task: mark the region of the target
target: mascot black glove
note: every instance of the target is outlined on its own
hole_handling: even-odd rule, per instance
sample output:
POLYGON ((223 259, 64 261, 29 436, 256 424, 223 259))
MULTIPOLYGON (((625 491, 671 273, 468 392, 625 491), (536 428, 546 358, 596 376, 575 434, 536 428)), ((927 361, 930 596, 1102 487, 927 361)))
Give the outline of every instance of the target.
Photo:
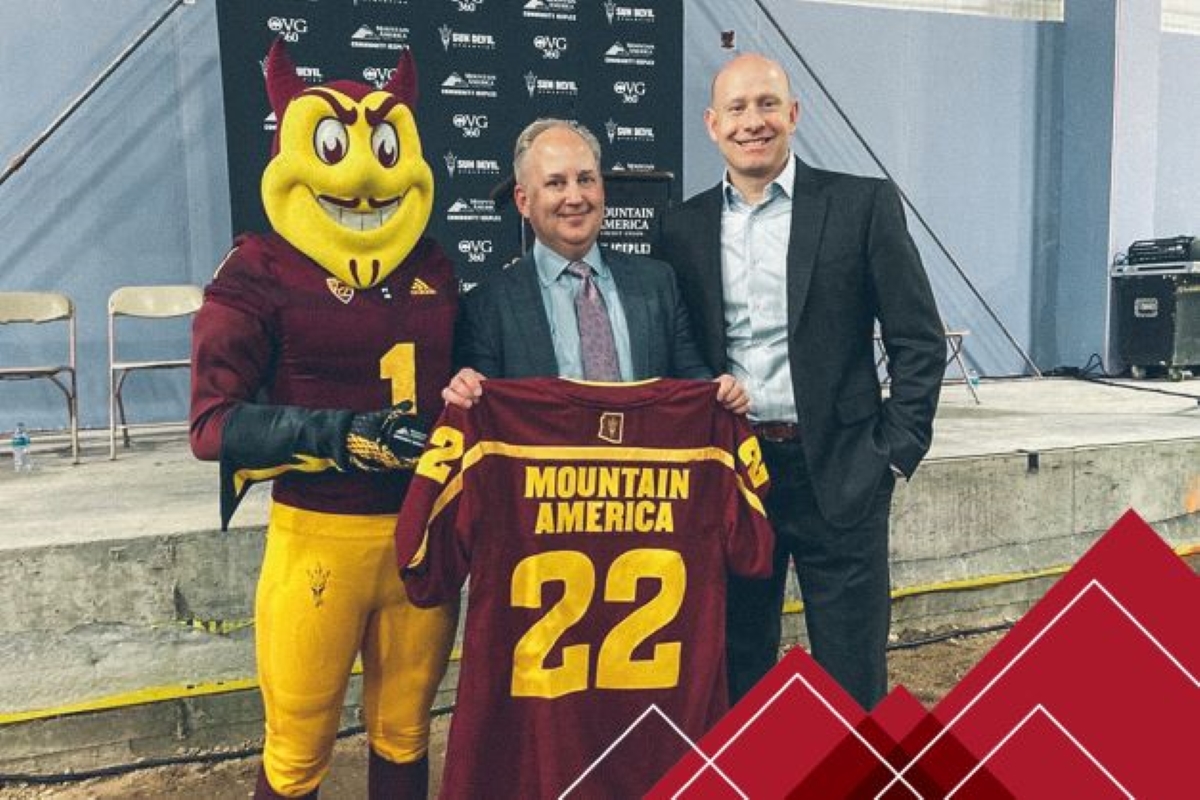
POLYGON ((387 409, 354 415, 345 442, 350 466, 363 471, 380 471, 412 469, 419 458, 425 446, 427 435, 418 418, 411 413, 412 403, 404 402, 387 409))

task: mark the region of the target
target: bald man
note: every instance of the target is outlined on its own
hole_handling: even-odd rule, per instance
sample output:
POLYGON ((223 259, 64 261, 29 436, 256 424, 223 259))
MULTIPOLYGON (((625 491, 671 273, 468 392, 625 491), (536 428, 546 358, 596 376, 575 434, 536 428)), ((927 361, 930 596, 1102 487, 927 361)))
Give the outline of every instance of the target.
POLYGON ((867 710, 887 694, 886 645, 890 621, 888 521, 894 481, 911 476, 929 447, 944 365, 943 329, 926 273, 907 228, 897 188, 888 181, 819 170, 795 156, 789 143, 801 113, 786 72, 777 62, 757 54, 742 54, 727 62, 714 78, 704 124, 726 163, 721 182, 672 211, 664 222, 664 258, 675 267, 702 356, 713 374, 732 373, 754 399, 749 413, 761 442, 773 485, 767 508, 777 534, 773 577, 766 581, 732 579, 727 617, 727 650, 731 700, 739 699, 776 663, 781 637, 781 608, 789 562, 794 562, 803 599, 808 637, 814 658, 867 710), (887 351, 891 383, 885 400, 877 377, 873 335, 877 322, 887 351))

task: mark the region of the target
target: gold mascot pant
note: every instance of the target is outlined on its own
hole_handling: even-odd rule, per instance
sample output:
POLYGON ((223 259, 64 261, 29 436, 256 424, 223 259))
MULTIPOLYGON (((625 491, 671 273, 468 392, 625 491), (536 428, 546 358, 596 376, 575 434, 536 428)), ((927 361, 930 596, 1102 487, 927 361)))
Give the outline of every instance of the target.
POLYGON ((263 762, 270 785, 281 794, 296 797, 317 788, 328 769, 349 678, 356 658, 361 653, 363 669, 363 709, 371 749, 389 761, 406 764, 427 754, 431 704, 445 671, 455 635, 458 610, 454 605, 424 611, 409 604, 397 572, 393 540, 395 515, 363 516, 318 513, 275 504, 271 513, 265 555, 256 595, 256 645, 259 676, 266 714, 266 740, 263 762))

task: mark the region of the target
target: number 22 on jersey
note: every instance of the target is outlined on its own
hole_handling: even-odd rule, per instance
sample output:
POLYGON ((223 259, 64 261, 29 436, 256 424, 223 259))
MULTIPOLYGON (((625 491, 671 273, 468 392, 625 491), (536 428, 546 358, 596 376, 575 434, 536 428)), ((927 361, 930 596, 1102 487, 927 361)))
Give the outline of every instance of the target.
POLYGON ((511 693, 514 697, 554 698, 593 688, 627 690, 671 688, 679 683, 682 643, 678 641, 658 642, 649 659, 634 659, 633 650, 677 617, 687 590, 687 572, 682 556, 674 550, 642 548, 621 553, 603 576, 602 595, 597 599, 597 576, 594 562, 582 552, 569 550, 543 552, 523 558, 514 568, 511 581, 511 606, 541 610, 543 589, 548 583, 562 583, 563 594, 525 633, 514 647, 511 693), (643 604, 633 609, 604 635, 596 656, 594 680, 591 674, 592 644, 580 643, 561 647, 561 664, 547 668, 546 661, 563 634, 584 620, 594 603, 635 603, 638 584, 644 579, 658 582, 658 592, 643 604))

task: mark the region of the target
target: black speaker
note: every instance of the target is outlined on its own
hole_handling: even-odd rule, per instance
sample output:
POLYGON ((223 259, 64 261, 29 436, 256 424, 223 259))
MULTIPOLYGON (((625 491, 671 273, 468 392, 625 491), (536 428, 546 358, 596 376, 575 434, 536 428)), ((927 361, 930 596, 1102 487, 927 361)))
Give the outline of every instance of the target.
POLYGON ((1143 376, 1150 371, 1164 369, 1173 380, 1181 378, 1185 369, 1200 366, 1200 272, 1164 272, 1159 274, 1118 275, 1113 277, 1115 305, 1115 327, 1118 355, 1130 368, 1135 377, 1143 376))

